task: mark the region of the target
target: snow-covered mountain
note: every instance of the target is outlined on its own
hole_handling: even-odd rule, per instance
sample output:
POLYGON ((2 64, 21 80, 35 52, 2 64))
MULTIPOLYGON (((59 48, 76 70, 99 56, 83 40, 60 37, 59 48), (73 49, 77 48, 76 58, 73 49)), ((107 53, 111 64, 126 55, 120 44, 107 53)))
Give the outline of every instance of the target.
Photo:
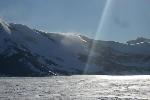
POLYGON ((43 32, 38 30, 32 29, 24 25, 19 24, 7 23, 0 19, 0 75, 21 76, 38 76, 57 75, 61 75, 84 74, 150 74, 150 44, 149 39, 142 38, 135 40, 129 41, 125 44, 112 41, 107 41, 93 40, 81 35, 75 34, 51 33, 43 32), (94 48, 93 46, 94 43, 94 48))

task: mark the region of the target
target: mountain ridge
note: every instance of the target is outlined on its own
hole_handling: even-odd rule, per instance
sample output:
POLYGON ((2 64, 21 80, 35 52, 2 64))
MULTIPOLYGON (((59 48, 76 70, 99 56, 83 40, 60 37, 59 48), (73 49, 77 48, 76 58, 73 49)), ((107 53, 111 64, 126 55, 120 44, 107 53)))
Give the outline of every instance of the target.
POLYGON ((0 74, 8 76, 40 76, 59 75, 63 75, 86 74, 108 74, 112 75, 141 74, 150 74, 150 46, 149 39, 143 38, 139 38, 135 40, 128 41, 126 44, 112 41, 108 41, 94 40, 81 35, 75 34, 60 34, 43 32, 35 29, 31 29, 25 25, 17 24, 12 24, 14 23, 7 24, 3 21, 0 21, 0 74), (140 39, 140 44, 139 42, 140 39), (134 41, 134 46, 133 44, 134 41))

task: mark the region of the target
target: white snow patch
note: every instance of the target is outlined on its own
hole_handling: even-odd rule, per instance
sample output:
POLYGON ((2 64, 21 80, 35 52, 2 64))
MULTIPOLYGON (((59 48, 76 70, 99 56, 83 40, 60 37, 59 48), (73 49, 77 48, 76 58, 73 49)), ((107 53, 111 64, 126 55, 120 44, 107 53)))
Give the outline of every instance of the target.
POLYGON ((9 24, 8 24, 4 21, 1 19, 0 18, 0 23, 5 31, 9 34, 11 34, 11 30, 9 28, 9 24))

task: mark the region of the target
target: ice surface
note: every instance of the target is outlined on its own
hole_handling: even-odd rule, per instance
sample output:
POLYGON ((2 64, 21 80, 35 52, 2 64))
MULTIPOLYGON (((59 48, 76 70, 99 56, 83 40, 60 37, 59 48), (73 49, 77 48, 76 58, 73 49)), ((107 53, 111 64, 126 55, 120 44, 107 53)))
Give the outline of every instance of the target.
POLYGON ((51 100, 98 100, 96 99, 103 100, 150 100, 150 76, 100 76, 96 76, 92 75, 94 76, 64 76, 46 77, 36 78, 38 77, 32 78, 0 78, 0 100, 51 100))

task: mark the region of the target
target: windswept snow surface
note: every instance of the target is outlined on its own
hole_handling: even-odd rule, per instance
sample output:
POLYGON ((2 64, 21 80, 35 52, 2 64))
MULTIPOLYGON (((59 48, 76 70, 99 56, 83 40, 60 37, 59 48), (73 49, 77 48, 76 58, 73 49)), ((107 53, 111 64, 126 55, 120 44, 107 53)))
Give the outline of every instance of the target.
POLYGON ((0 100, 150 100, 150 76, 107 76, 95 75, 91 76, 87 75, 83 76, 81 75, 77 75, 79 76, 62 76, 46 77, 36 78, 38 77, 30 78, 19 78, 15 77, 13 78, 9 78, 5 77, 5 78, 1 77, 0 80, 0 100))

